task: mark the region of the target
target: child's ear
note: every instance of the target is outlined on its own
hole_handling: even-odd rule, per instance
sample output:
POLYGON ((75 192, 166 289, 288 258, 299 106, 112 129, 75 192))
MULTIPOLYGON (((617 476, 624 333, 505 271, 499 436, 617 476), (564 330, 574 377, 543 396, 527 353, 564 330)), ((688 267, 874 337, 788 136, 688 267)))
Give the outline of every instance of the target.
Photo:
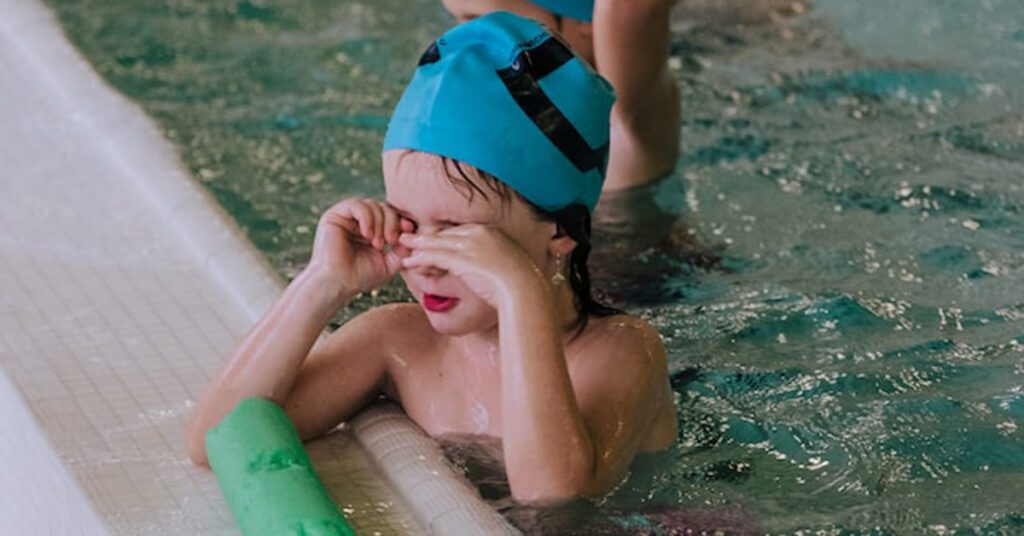
POLYGON ((576 248, 577 242, 566 233, 561 227, 556 225, 552 236, 549 243, 549 253, 555 257, 568 257, 571 252, 576 248))

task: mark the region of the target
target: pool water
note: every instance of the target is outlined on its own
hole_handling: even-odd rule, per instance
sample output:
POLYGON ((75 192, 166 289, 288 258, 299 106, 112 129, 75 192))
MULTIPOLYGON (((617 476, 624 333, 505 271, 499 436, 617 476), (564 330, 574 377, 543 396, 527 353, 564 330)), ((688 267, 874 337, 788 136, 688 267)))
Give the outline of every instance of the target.
MULTIPOLYGON (((882 534, 1024 534, 1024 155, 1024 4, 1017 0, 819 0, 802 15, 747 26, 685 10, 674 19, 673 62, 683 93, 682 153, 674 180, 682 185, 683 224, 718 261, 708 268, 653 250, 634 251, 624 263, 649 277, 642 292, 635 282, 607 281, 617 302, 654 323, 664 336, 680 404, 680 442, 619 489, 637 511, 658 512, 667 504, 723 520, 734 514, 771 533, 882 534)), ((438 1, 223 0, 49 0, 75 43, 107 79, 157 119, 197 179, 231 212, 283 276, 292 277, 307 259, 318 214, 341 196, 382 194, 378 155, 388 115, 424 46, 450 23, 438 1)), ((359 301, 339 318, 404 295, 395 285, 359 301)), ((618 526, 626 531, 631 517, 621 514, 618 526)))

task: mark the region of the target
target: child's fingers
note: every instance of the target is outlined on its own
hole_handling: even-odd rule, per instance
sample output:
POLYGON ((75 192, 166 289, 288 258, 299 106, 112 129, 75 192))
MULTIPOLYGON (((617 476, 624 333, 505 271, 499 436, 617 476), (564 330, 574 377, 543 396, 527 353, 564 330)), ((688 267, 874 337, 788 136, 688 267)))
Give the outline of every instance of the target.
POLYGON ((349 233, 356 236, 360 235, 360 227, 358 221, 350 217, 339 217, 341 216, 329 219, 329 223, 340 227, 349 233))
POLYGON ((463 250, 466 246, 464 238, 460 237, 444 236, 439 234, 425 235, 418 235, 402 234, 399 238, 400 243, 416 251, 428 249, 439 249, 453 252, 463 250))
POLYGON ((355 235, 359 234, 359 221, 353 217, 350 208, 346 206, 336 206, 330 208, 320 219, 318 225, 335 225, 344 230, 355 235))
POLYGON ((393 246, 397 244, 399 236, 402 232, 400 221, 401 219, 397 213, 385 205, 381 205, 384 213, 384 224, 386 243, 393 246))
POLYGON ((446 270, 450 270, 453 264, 453 260, 452 256, 437 252, 420 250, 414 252, 409 256, 401 259, 402 267, 408 269, 413 269, 427 267, 434 267, 446 270))
POLYGON ((393 275, 400 271, 403 267, 402 262, 403 258, 398 251, 393 249, 385 254, 385 261, 388 273, 393 275))
POLYGON ((453 237, 470 237, 487 235, 493 232, 501 233, 495 226, 488 224, 477 224, 463 224, 450 227, 443 230, 437 233, 442 236, 453 237))
POLYGON ((443 240, 453 248, 460 250, 483 247, 488 244, 509 239, 499 228, 485 224, 464 224, 445 229, 436 234, 438 240, 443 240))
POLYGON ((358 200, 346 199, 334 205, 324 212, 320 220, 319 225, 330 225, 340 227, 352 235, 357 236, 362 234, 363 224, 359 215, 358 200))
POLYGON ((372 229, 373 231, 372 243, 374 248, 379 250, 383 249, 385 241, 384 233, 385 223, 385 215, 381 203, 367 199, 366 203, 369 206, 374 217, 372 229))
POLYGON ((354 200, 345 207, 353 219, 355 219, 359 226, 359 234, 369 242, 373 236, 373 215, 371 209, 368 204, 360 200, 354 200))
POLYGON ((404 258, 409 256, 412 254, 412 250, 404 246, 398 245, 391 250, 400 258, 404 258))

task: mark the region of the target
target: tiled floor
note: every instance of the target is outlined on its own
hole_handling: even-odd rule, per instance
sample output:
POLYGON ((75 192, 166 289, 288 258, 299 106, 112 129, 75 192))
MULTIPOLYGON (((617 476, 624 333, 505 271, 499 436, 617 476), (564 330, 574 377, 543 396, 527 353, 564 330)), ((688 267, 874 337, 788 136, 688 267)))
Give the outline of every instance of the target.
MULTIPOLYGON (((24 406, 5 381, 2 451, 19 453, 19 472, 0 473, 0 497, 21 500, 26 510, 42 507, 37 496, 18 492, 28 474, 47 492, 59 492, 68 515, 25 515, 21 533, 102 533, 100 518, 117 534, 230 534, 238 532, 211 473, 191 465, 184 453, 183 426, 190 408, 232 347, 281 286, 182 172, 174 155, 140 112, 108 90, 62 38, 45 11, 28 0, 0 0, 0 217, 0 366, 20 393, 24 406), (19 407, 28 408, 54 452, 28 443, 32 430, 11 427, 19 407), (68 480, 68 472, 79 483, 80 491, 68 480), (99 516, 91 516, 86 498, 99 516)), ((310 445, 315 465, 360 534, 397 534, 423 532, 349 431, 310 445)))
MULTIPOLYGON (((110 91, 65 39, 49 12, 36 0, 0 0, 0 423, 0 461, 17 469, 0 471, 0 534, 234 534, 238 531, 211 472, 194 467, 185 456, 183 430, 190 409, 234 345, 281 291, 281 283, 232 223, 184 171, 171 146, 136 106, 110 91)), ((359 534, 510 534, 512 528, 447 466, 438 448, 393 405, 364 410, 349 426, 307 446, 318 473, 359 534)))

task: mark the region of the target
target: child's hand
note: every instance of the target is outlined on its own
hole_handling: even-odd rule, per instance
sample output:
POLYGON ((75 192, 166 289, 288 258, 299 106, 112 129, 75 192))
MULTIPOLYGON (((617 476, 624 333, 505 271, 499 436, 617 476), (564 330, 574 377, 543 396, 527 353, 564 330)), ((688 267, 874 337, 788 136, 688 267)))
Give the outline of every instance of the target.
POLYGON ((409 253, 399 243, 399 235, 404 231, 398 214, 380 202, 369 199, 346 199, 329 208, 321 217, 318 224, 310 263, 306 270, 316 272, 338 286, 339 292, 352 295, 379 287, 391 279, 401 267, 400 255, 409 253))
POLYGON ((434 267, 445 270, 461 279, 472 291, 493 307, 497 308, 506 300, 512 299, 523 286, 543 283, 545 279, 540 269, 524 250, 499 229, 479 224, 466 224, 449 228, 434 234, 402 234, 398 242, 412 250, 411 254, 401 260, 403 269, 434 267))

